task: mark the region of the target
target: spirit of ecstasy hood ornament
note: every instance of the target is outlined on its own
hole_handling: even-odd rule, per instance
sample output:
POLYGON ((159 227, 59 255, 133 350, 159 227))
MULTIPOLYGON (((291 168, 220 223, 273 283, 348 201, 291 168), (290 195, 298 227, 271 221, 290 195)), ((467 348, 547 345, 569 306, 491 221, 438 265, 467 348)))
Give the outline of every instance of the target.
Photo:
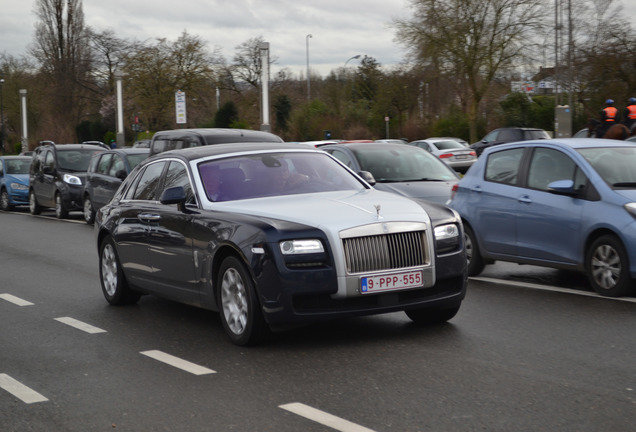
POLYGON ((378 204, 374 205, 374 206, 376 210, 378 220, 379 219, 381 218, 380 212, 381 208, 381 205, 379 204, 378 204))

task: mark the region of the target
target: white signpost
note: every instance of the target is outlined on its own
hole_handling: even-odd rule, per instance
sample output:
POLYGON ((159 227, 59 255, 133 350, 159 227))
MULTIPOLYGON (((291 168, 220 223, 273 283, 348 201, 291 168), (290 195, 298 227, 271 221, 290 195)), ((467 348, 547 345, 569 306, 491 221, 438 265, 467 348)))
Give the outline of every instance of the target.
POLYGON ((186 99, 185 92, 179 90, 175 93, 176 113, 176 124, 187 124, 186 109, 186 99))

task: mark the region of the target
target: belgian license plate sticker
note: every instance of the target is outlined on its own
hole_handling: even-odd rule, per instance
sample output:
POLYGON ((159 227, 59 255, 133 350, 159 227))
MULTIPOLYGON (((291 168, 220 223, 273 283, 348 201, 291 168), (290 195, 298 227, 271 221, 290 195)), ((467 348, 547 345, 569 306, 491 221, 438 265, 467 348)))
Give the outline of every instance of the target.
POLYGON ((380 276, 364 277, 361 278, 361 293, 365 294, 372 293, 420 287, 424 285, 423 276, 422 271, 414 271, 408 272, 380 276))

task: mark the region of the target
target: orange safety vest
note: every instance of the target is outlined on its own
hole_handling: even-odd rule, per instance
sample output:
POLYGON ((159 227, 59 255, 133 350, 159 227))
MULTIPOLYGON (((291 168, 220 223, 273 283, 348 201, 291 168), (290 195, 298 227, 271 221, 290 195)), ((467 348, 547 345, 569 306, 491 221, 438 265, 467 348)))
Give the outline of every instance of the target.
POLYGON ((606 122, 614 122, 616 118, 617 112, 617 108, 609 106, 609 107, 604 108, 603 110, 605 113, 606 118, 605 119, 606 122))
POLYGON ((626 107, 628 111, 628 116, 627 114, 628 119, 633 120, 635 120, 636 118, 636 105, 630 105, 626 107))

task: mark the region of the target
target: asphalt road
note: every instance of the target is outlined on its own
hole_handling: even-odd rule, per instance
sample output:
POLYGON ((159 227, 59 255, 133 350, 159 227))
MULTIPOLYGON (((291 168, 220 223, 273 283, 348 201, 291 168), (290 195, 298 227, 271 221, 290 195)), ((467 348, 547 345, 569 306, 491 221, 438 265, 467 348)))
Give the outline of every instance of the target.
POLYGON ((480 279, 472 279, 461 311, 448 325, 419 328, 401 313, 322 324, 278 334, 266 347, 237 348, 225 337, 217 314, 147 296, 133 307, 109 307, 100 292, 97 257, 92 228, 82 223, 78 212, 72 221, 57 221, 48 212, 42 217, 0 211, 0 432, 44 431, 340 431, 351 432, 374 431, 633 431, 636 418, 636 306, 633 298, 614 300, 593 296, 576 275, 510 265, 488 267, 480 279), (561 284, 555 288, 535 289, 546 282, 561 284))

